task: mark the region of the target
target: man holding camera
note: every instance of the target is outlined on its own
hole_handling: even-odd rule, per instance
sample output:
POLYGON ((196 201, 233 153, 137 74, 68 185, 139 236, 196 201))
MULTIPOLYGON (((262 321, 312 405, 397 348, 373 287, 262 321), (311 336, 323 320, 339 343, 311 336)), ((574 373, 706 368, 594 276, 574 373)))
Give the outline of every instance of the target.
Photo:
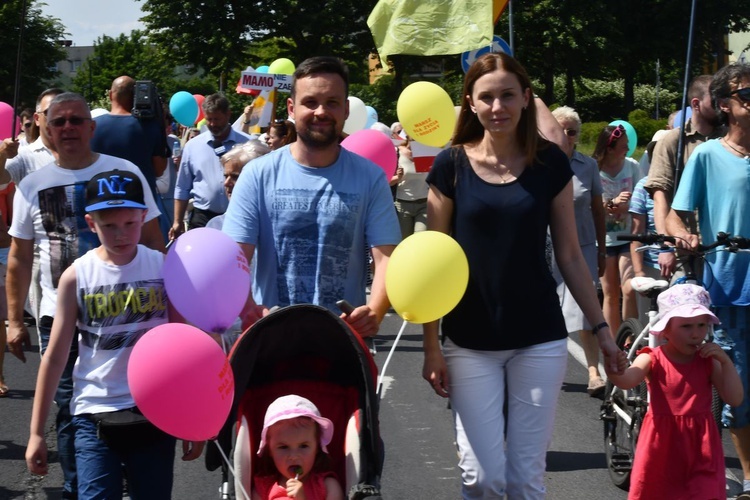
MULTIPOLYGON (((141 170, 162 213, 165 212, 156 188, 156 178, 166 170, 168 153, 166 147, 165 132, 163 122, 156 115, 161 113, 154 112, 147 118, 136 118, 132 113, 135 100, 136 81, 129 76, 121 76, 113 80, 109 93, 111 104, 111 113, 95 117, 96 129, 90 145, 93 151, 129 160, 141 170)), ((170 223, 163 215, 160 225, 165 237, 170 223)), ((160 106, 158 99, 153 99, 152 106, 160 106)))

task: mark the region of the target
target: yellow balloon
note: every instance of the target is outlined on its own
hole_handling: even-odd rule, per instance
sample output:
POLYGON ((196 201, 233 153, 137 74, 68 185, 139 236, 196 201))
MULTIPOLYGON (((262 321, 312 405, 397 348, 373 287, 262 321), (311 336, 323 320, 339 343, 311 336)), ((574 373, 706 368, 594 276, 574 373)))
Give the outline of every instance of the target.
POLYGON ((411 138, 423 144, 436 147, 444 147, 452 137, 456 121, 454 105, 449 95, 439 86, 431 82, 419 81, 411 84, 404 89, 399 97, 397 104, 397 113, 399 120, 406 131, 411 138))
POLYGON ((268 70, 268 74, 278 74, 291 75, 295 72, 295 67, 294 63, 290 60, 286 58, 279 58, 274 61, 269 65, 268 70))
POLYGON ((468 261, 460 245, 451 237, 443 233, 435 231, 424 231, 413 234, 402 241, 395 249, 390 258, 386 272, 385 281, 387 294, 393 308, 403 319, 412 323, 425 323, 439 319, 452 310, 464 295, 468 282, 469 272, 468 261))

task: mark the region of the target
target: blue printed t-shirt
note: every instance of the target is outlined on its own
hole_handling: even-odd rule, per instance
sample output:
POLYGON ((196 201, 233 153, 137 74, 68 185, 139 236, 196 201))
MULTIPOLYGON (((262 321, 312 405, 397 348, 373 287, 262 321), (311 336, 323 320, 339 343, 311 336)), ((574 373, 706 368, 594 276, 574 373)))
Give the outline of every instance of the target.
POLYGON ((464 250, 469 264, 469 281, 466 292, 455 309, 443 317, 442 330, 457 346, 479 350, 504 350, 520 348, 565 338, 567 331, 561 310, 554 280, 546 263, 545 246, 552 201, 571 179, 573 174, 566 155, 553 144, 538 152, 538 161, 527 167, 516 181, 503 184, 495 184, 484 181, 474 172, 463 149, 459 147, 439 153, 426 181, 454 202, 452 235, 464 250))
MULTIPOLYGON (((647 216, 647 226, 645 232, 650 233, 656 233, 656 229, 654 221, 654 204, 653 200, 644 187, 648 178, 644 176, 637 184, 634 190, 630 201, 629 212, 634 214, 647 216)), ((644 264, 653 268, 659 268, 658 261, 658 250, 650 249, 643 253, 643 260, 644 264)))
MULTIPOLYGON (((695 149, 687 164, 672 205, 673 210, 690 212, 697 208, 702 241, 705 245, 713 243, 718 232, 725 232, 738 236, 750 237, 750 162, 727 151, 718 140, 709 140, 695 149)), ((704 276, 713 304, 717 306, 750 306, 750 254, 719 251, 707 255, 704 276)))
POLYGON ((256 302, 268 306, 307 303, 317 304, 339 313, 336 302, 345 299, 356 306, 365 304, 366 269, 365 252, 372 247, 399 244, 400 232, 389 186, 382 170, 369 160, 341 148, 338 159, 330 166, 322 168, 307 167, 296 162, 287 146, 249 163, 240 176, 233 192, 222 230, 238 242, 256 245, 257 270, 253 278, 253 295, 256 302))

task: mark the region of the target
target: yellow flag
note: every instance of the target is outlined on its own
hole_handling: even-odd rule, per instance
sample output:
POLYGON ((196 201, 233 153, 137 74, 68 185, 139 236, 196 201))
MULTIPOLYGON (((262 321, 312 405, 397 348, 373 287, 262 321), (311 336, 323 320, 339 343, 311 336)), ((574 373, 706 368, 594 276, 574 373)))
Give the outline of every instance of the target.
POLYGON ((383 61, 391 54, 405 54, 426 56, 456 54, 491 45, 493 36, 493 14, 503 10, 497 3, 502 4, 507 2, 495 0, 379 0, 369 17, 367 23, 370 28, 380 56, 383 61))

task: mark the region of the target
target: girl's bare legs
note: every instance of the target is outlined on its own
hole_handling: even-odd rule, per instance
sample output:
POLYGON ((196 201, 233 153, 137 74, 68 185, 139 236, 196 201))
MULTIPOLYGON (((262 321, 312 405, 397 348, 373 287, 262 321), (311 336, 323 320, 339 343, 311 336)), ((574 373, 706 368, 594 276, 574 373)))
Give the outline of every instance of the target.
POLYGON ((617 332, 621 323, 620 300, 621 287, 620 286, 620 271, 618 267, 618 256, 607 256, 606 261, 605 273, 600 279, 602 287, 603 297, 603 315, 612 332, 617 332))
MULTIPOLYGON (((619 267, 619 277, 622 284, 622 319, 633 318, 638 318, 638 310, 636 293, 632 287, 631 280, 634 276, 632 263, 629 252, 620 254, 618 263, 619 267)), ((617 332, 616 328, 610 331, 617 332)))

